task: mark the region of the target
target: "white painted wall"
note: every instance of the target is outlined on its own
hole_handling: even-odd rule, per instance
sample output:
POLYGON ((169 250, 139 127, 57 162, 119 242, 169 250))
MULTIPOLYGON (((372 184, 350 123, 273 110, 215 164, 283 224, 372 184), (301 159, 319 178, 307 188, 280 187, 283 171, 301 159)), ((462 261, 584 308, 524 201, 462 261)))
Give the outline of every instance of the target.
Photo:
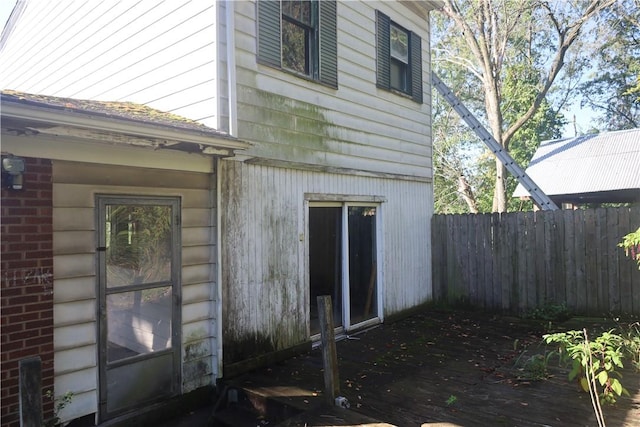
POLYGON ((249 339, 253 336, 268 337, 276 349, 280 350, 309 340, 308 323, 309 296, 307 254, 305 248, 305 236, 307 232, 305 221, 305 193, 316 193, 329 195, 378 196, 387 200, 378 207, 382 222, 382 259, 379 264, 382 272, 383 305, 385 317, 428 301, 432 297, 431 266, 430 219, 433 207, 432 187, 430 183, 307 171, 244 164, 236 161, 223 161, 220 173, 223 181, 221 186, 222 242, 224 333, 225 345, 249 339))

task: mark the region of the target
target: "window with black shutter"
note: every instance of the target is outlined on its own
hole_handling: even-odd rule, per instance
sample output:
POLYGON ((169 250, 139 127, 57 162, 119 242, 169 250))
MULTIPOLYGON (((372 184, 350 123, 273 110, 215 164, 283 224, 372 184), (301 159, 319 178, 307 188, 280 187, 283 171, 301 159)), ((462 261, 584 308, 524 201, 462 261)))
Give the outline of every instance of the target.
POLYGON ((415 102, 423 103, 422 68, 422 57, 421 38, 415 33, 406 29, 392 21, 389 17, 380 11, 376 11, 377 86, 383 89, 400 92, 410 96, 415 102))
POLYGON ((260 63, 285 70, 320 82, 333 87, 337 87, 337 51, 336 0, 258 0, 257 5, 257 56, 260 63))

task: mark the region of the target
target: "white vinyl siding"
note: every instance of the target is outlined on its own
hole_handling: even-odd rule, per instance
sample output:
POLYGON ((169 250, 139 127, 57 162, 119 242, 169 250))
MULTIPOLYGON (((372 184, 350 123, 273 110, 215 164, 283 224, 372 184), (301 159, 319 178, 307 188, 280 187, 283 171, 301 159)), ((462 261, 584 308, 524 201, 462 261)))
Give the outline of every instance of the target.
POLYGON ((210 186, 213 178, 210 174, 162 171, 59 161, 53 161, 54 239, 54 317, 55 385, 57 393, 74 392, 73 402, 61 412, 62 418, 67 420, 95 412, 97 408, 97 337, 96 312, 95 201, 95 194, 170 196, 181 197, 182 205, 182 362, 183 380, 180 392, 185 393, 201 386, 214 384, 217 377, 216 336, 214 308, 215 304, 215 213, 210 186), (172 188, 157 188, 149 186, 160 173, 173 182, 172 188))
POLYGON ((0 80, 2 88, 55 96, 112 101, 130 101, 198 120, 214 128, 218 127, 217 2, 212 1, 158 2, 153 1, 133 2, 95 1, 65 3, 55 2, 27 1, 18 25, 13 29, 7 42, 0 49, 0 80))
POLYGON ((428 62, 428 20, 408 10, 399 2, 338 2, 338 76, 339 86, 337 90, 302 79, 293 78, 290 74, 258 63, 256 49, 255 2, 236 2, 236 55, 238 92, 238 137, 255 142, 255 147, 246 153, 264 164, 271 160, 353 170, 376 174, 394 174, 419 179, 432 179, 431 151, 430 90, 424 93, 424 104, 418 104, 407 96, 401 96, 376 87, 376 8, 394 16, 403 27, 414 29, 422 40, 422 80, 428 83, 430 68, 428 62))

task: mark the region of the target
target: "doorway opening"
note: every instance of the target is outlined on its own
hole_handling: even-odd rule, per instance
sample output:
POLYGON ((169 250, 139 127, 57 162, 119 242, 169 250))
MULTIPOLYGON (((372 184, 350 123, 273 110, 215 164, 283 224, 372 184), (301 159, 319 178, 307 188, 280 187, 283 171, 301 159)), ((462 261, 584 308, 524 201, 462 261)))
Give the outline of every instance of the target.
POLYGON ((378 205, 335 202, 310 203, 308 212, 309 258, 309 288, 310 302, 309 306, 310 332, 312 337, 320 333, 317 308, 317 297, 321 295, 330 295, 332 300, 333 314, 333 322, 338 332, 346 331, 369 322, 377 322, 382 317, 378 287, 379 270, 377 261, 378 255, 378 205))

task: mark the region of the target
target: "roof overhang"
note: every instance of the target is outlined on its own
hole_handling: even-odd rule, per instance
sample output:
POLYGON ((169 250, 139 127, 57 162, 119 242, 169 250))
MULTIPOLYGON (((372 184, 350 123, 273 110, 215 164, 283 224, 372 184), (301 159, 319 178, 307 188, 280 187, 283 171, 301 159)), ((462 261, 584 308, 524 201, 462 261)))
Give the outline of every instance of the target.
POLYGON ((401 5, 402 4, 414 13, 418 15, 426 18, 429 11, 441 9, 444 7, 444 0, 418 0, 420 1, 412 0, 400 0, 401 5))
POLYGON ((19 136, 24 135, 31 136, 44 135, 77 139, 90 142, 144 147, 156 150, 166 149, 226 157, 235 156, 235 151, 249 148, 250 144, 212 129, 192 129, 153 122, 126 118, 88 111, 62 108, 44 103, 28 101, 3 96, 0 108, 2 133, 19 136))
MULTIPOLYGON (((619 189, 607 191, 590 192, 571 194, 564 194, 548 195, 556 204, 569 203, 575 205, 613 203, 629 203, 631 204, 640 203, 640 189, 634 188, 636 189, 619 189)), ((525 200, 530 200, 530 196, 520 196, 520 199, 525 200)))

